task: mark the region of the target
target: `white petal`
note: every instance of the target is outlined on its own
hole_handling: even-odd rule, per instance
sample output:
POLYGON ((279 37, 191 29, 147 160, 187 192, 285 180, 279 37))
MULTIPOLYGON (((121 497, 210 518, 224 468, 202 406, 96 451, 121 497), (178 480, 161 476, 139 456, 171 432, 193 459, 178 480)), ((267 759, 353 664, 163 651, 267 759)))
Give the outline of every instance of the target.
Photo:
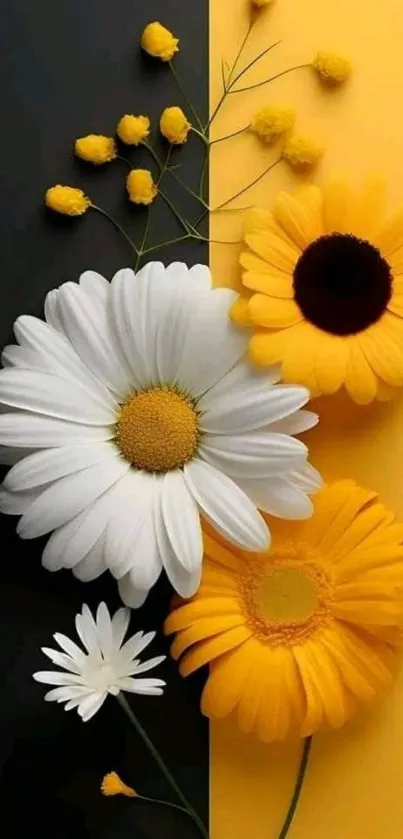
POLYGON ((1 487, 0 492, 0 512, 9 515, 23 515, 25 512, 38 497, 41 491, 37 489, 17 493, 9 492, 1 487))
POLYGON ((26 449, 22 448, 16 448, 5 446, 0 446, 0 464, 9 466, 18 463, 22 458, 26 457, 32 453, 32 449, 28 448, 26 449))
MULTIPOLYGON (((179 559, 174 550, 167 531, 162 508, 162 496, 160 502, 155 511, 155 527, 159 550, 162 560, 163 565, 169 580, 174 589, 183 597, 190 597, 196 592, 200 584, 201 572, 201 554, 198 562, 195 562, 193 557, 194 564, 190 567, 190 563, 184 564, 185 557, 181 555, 181 559, 179 559)), ((179 539, 177 534, 175 538, 179 548, 179 539)), ((176 519, 176 510, 175 515, 174 522, 176 519)), ((171 523, 171 530, 173 526, 171 523)))
POLYGON ((109 521, 106 532, 105 555, 106 565, 116 577, 122 577, 136 562, 136 555, 138 562, 146 562, 146 557, 141 555, 143 549, 147 549, 146 544, 139 550, 136 544, 146 518, 151 515, 154 483, 153 476, 131 469, 124 477, 119 485, 119 495, 109 513, 109 521))
POLYGON ((307 448, 301 441, 286 435, 262 431, 257 431, 238 435, 206 435, 199 449, 199 455, 217 468, 235 477, 244 478, 262 478, 284 473, 300 466, 305 462, 307 454, 307 448))
POLYGON ((85 662, 86 658, 85 654, 76 643, 62 633, 55 633, 53 636, 55 640, 59 645, 64 652, 68 655, 82 664, 85 662))
POLYGON ((149 382, 149 376, 147 364, 147 350, 145 340, 146 322, 141 322, 138 307, 139 297, 138 280, 132 269, 122 269, 115 274, 111 283, 110 304, 110 317, 113 330, 122 355, 128 368, 131 372, 133 388, 145 388, 149 382))
POLYGON ((5 478, 4 485, 6 489, 17 491, 26 490, 46 484, 65 476, 82 470, 98 463, 119 457, 119 451, 113 443, 107 442, 103 443, 96 443, 85 446, 73 446, 44 450, 36 452, 23 459, 10 470, 5 478))
POLYGON ((64 335, 64 329, 60 314, 58 300, 58 290, 51 290, 46 296, 44 306, 44 311, 46 322, 56 330, 64 335))
POLYGON ((322 488, 324 484, 323 480, 320 474, 312 465, 307 462, 296 471, 291 472, 287 477, 303 492, 312 493, 316 492, 322 488))
POLYGON ((96 615, 96 621, 101 651, 105 657, 114 647, 113 639, 112 624, 111 618, 105 602, 101 602, 98 607, 96 615))
POLYGON ((316 426, 319 421, 319 418, 317 414, 307 410, 301 410, 296 413, 279 421, 275 422, 270 425, 270 431, 274 431, 280 433, 289 435, 300 434, 316 426))
POLYGON ((73 573, 75 577, 83 582, 88 582, 98 578, 102 574, 106 571, 106 568, 104 560, 104 536, 102 535, 88 553, 73 569, 73 573))
POLYGON ((146 516, 133 544, 129 548, 125 556, 123 564, 110 570, 117 580, 128 575, 134 589, 148 592, 154 585, 157 581, 162 571, 162 562, 157 541, 154 515, 154 511, 150 510, 146 516))
POLYGON ((105 304, 110 291, 110 283, 99 273, 91 270, 87 270, 80 275, 79 280, 80 286, 84 289, 94 302, 99 301, 105 304))
POLYGON ((46 448, 60 446, 79 445, 91 442, 100 442, 109 440, 115 435, 112 427, 90 426, 33 414, 17 413, 7 413, 0 416, 0 444, 16 447, 31 448, 46 448))
POLYGON ((97 712, 103 704, 107 696, 107 692, 94 692, 80 703, 78 707, 78 712, 80 716, 84 722, 89 721, 97 712))
POLYGON ((250 386, 259 390, 262 385, 269 389, 281 379, 281 366, 279 365, 261 369, 254 366, 246 359, 242 359, 231 369, 205 393, 199 402, 200 408, 206 411, 212 408, 217 404, 217 400, 226 398, 234 392, 244 389, 247 382, 254 383, 250 386))
POLYGON ((125 605, 131 608, 140 608, 144 603, 148 594, 148 590, 142 590, 136 589, 131 581, 130 574, 128 573, 118 580, 118 588, 120 597, 125 605))
POLYGON ((153 631, 146 633, 139 631, 129 638, 122 647, 120 653, 122 659, 130 659, 137 658, 143 651, 154 639, 157 633, 153 631))
POLYGON ((106 463, 98 464, 83 471, 60 479, 46 489, 42 493, 20 520, 17 530, 21 538, 33 538, 47 533, 71 520, 122 477, 129 468, 129 464, 122 460, 113 460, 106 463))
POLYGON ((291 482, 282 478, 274 478, 268 481, 250 480, 240 480, 239 485, 244 491, 260 509, 274 516, 285 519, 303 520, 311 517, 313 512, 313 504, 309 497, 291 482))
POLYGON ((114 615, 112 619, 112 627, 114 647, 116 649, 120 648, 127 631, 130 621, 130 610, 126 608, 119 608, 114 615))
POLYGON ((132 381, 120 357, 108 322, 107 311, 107 306, 103 306, 103 312, 100 307, 94 305, 90 298, 81 287, 73 283, 66 283, 59 290, 59 306, 64 327, 70 341, 83 361, 97 378, 106 384, 109 389, 121 399, 125 399, 132 389, 132 381))
POLYGON ((87 565, 96 565, 104 570, 106 569, 105 560, 105 547, 106 529, 116 507, 120 503, 122 495, 121 486, 130 472, 126 472, 119 480, 91 504, 85 508, 81 514, 74 519, 78 525, 72 534, 69 542, 64 551, 62 559, 63 567, 72 569, 86 557, 97 544, 98 548, 87 565), (95 556, 100 552, 102 553, 102 563, 100 555, 97 560, 95 556))
POLYGON ((79 517, 76 518, 55 530, 51 535, 44 549, 41 560, 43 567, 52 572, 55 572, 63 568, 64 554, 72 539, 80 523, 79 517))
POLYGON ((69 672, 80 675, 81 673, 81 669, 74 660, 70 656, 53 649, 52 648, 42 647, 41 650, 52 662, 53 664, 66 670, 69 672))
POLYGON ((107 425, 116 421, 116 412, 107 403, 103 404, 101 400, 93 396, 79 383, 70 383, 51 373, 32 370, 12 369, 0 370, 0 401, 7 406, 31 411, 49 416, 97 426, 107 425))
POLYGON ((220 532, 235 544, 252 551, 259 551, 266 550, 270 543, 270 536, 267 526, 255 507, 249 499, 234 482, 214 468, 197 459, 185 466, 184 471, 186 481, 195 499, 208 519, 220 532))
POLYGON ((247 338, 244 333, 233 326, 229 319, 228 310, 237 295, 229 289, 216 289, 207 293, 197 293, 195 288, 191 298, 192 308, 190 309, 187 333, 182 350, 182 357, 177 376, 178 385, 196 397, 200 396, 217 382, 236 364, 245 353, 247 348, 247 338))
POLYGON ((125 675, 129 676, 134 675, 141 674, 155 668, 164 661, 166 660, 166 655, 160 655, 141 663, 138 662, 134 663, 132 670, 125 675))
POLYGON ((96 623, 90 610, 87 604, 83 604, 81 614, 76 614, 75 623, 77 633, 84 646, 90 655, 97 657, 99 657, 101 653, 99 637, 96 623))
POLYGON ((56 701, 60 703, 84 697, 84 696, 88 695, 89 691, 87 687, 79 685, 80 686, 57 687, 47 692, 44 697, 45 701, 56 701))
MULTIPOLYGON (((309 400, 309 393, 305 388, 290 386, 269 386, 264 382, 251 379, 245 381, 242 389, 242 385, 222 398, 217 397, 201 418, 201 429, 213 434, 240 433, 260 429, 272 422, 280 420, 302 407, 309 400)), ((203 413, 203 397, 198 406, 203 413)))
POLYGON ((163 695, 163 689, 166 685, 165 681, 158 679, 136 679, 128 677, 118 680, 122 690, 129 692, 145 695, 163 695))
POLYGON ((33 674, 34 680, 38 682, 53 685, 63 686, 72 685, 76 685, 80 683, 80 677, 75 674, 55 671, 40 671, 33 674))
MULTIPOLYGON (((204 264, 196 264, 188 270, 187 278, 187 282, 193 286, 197 287, 204 292, 212 290, 212 276, 210 268, 204 264)), ((184 263, 174 263, 170 266, 168 266, 167 271, 173 268, 174 265, 180 265, 184 263)))
POLYGON ((16 366, 53 372, 62 378, 84 385, 88 393, 113 409, 115 401, 105 386, 94 376, 83 362, 67 338, 43 321, 34 317, 25 315, 18 318, 14 325, 14 330, 21 347, 9 347, 9 358, 12 349, 11 359, 16 366))
POLYGON ((203 544, 199 513, 197 505, 187 487, 182 471, 176 470, 168 473, 163 477, 161 499, 162 513, 166 530, 173 550, 180 563, 187 571, 192 572, 201 565, 203 553, 203 544))

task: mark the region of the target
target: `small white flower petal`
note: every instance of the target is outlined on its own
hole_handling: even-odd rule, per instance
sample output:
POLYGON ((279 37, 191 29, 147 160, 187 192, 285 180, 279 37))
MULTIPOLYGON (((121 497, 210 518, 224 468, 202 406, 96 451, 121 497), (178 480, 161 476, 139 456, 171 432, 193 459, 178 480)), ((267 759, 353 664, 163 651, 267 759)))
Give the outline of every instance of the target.
POLYGON ((247 378, 236 387, 221 397, 217 394, 211 402, 211 391, 199 401, 198 408, 202 411, 201 424, 202 430, 214 434, 241 433, 263 428, 294 413, 307 403, 310 394, 305 388, 288 385, 271 387, 266 380, 256 376, 247 378))
POLYGON ((113 639, 112 624, 109 612, 105 603, 106 602, 101 602, 98 607, 96 615, 96 622, 102 655, 105 657, 109 654, 114 647, 113 639))
POLYGON ((241 478, 264 478, 280 474, 303 465, 307 456, 307 449, 304 443, 292 437, 266 431, 247 432, 242 435, 206 435, 202 444, 199 449, 200 456, 219 469, 234 477, 241 478))
POLYGON ((165 655, 160 655, 162 656, 157 656, 142 663, 134 662, 133 666, 130 671, 127 671, 127 675, 130 676, 144 673, 157 666, 167 659, 165 655))
POLYGON ((73 569, 73 573, 75 577, 83 582, 88 582, 98 578, 100 576, 106 571, 106 566, 104 560, 104 534, 97 541, 90 551, 85 556, 73 569))
POLYGON ((76 615, 75 623, 77 633, 84 646, 90 655, 95 656, 100 656, 101 651, 100 642, 97 630, 97 625, 87 604, 83 604, 81 614, 76 615))
POLYGON ((122 644, 128 628, 130 620, 130 609, 121 607, 117 611, 113 617, 112 620, 113 644, 115 649, 119 649, 122 644))
POLYGON ((262 551, 268 549, 270 542, 270 536, 267 526, 254 505, 246 495, 231 479, 208 464, 196 459, 185 466, 184 471, 186 481, 195 499, 208 519, 218 531, 235 544, 252 551, 262 551))
POLYGON ((310 463, 306 463, 296 471, 293 471, 288 477, 298 488, 304 492, 311 493, 317 492, 319 490, 325 485, 322 477, 318 471, 310 463))
POLYGON ((76 674, 54 671, 39 671, 33 674, 34 681, 51 685, 65 686, 70 685, 75 685, 80 682, 80 678, 76 674))
POLYGON ((79 646, 65 635, 61 633, 55 633, 53 636, 55 640, 66 654, 82 664, 84 663, 86 658, 85 654, 79 646))
POLYGON ((303 520, 311 517, 313 512, 313 505, 311 499, 300 489, 291 482, 291 481, 278 477, 275 479, 263 481, 255 480, 240 480, 239 484, 242 490, 249 496, 259 509, 272 515, 284 519, 303 520))
POLYGON ((317 425, 319 418, 316 413, 306 410, 299 410, 298 412, 273 423, 270 426, 270 431, 288 435, 299 434, 309 430, 317 425))
POLYGON ((145 695, 161 695, 166 684, 162 679, 139 679, 128 677, 120 680, 121 689, 130 692, 145 695))
POLYGON ((41 650, 52 662, 54 664, 72 673, 80 674, 81 670, 80 666, 70 656, 53 649, 45 647, 42 647, 41 650))
POLYGON ((203 544, 199 513, 197 505, 187 487, 182 471, 176 470, 167 473, 162 480, 161 493, 161 506, 165 527, 173 550, 178 560, 185 570, 192 572, 201 565, 203 553, 203 544))
POLYGON ((129 468, 129 464, 121 460, 98 464, 83 471, 60 479, 42 492, 40 496, 34 501, 20 521, 17 530, 20 536, 27 539, 43 535, 69 521, 100 496, 122 477, 129 468))
MULTIPOLYGON (((168 578, 174 589, 183 597, 189 597, 194 595, 200 585, 202 549, 197 562, 193 554, 193 563, 191 567, 189 563, 185 564, 185 558, 180 550, 181 560, 174 550, 168 534, 161 503, 162 499, 160 497, 160 502, 155 511, 155 527, 159 550, 164 568, 168 578)), ((179 550, 178 532, 175 537, 179 550)), ((193 540, 196 545, 196 539, 193 540)))
POLYGON ((121 599, 126 606, 135 609, 140 608, 144 603, 148 594, 148 590, 141 590, 135 588, 131 580, 130 573, 128 573, 118 580, 118 588, 121 599))
POLYGON ((156 635, 156 631, 153 631, 146 633, 139 631, 125 642, 120 651, 121 656, 131 659, 135 658, 140 655, 143 651, 154 639, 156 635))
POLYGON ((78 686, 60 687, 54 688, 46 693, 44 697, 45 701, 50 701, 65 702, 75 699, 81 700, 81 698, 89 694, 88 688, 80 685, 78 686))
POLYGON ((103 704, 107 696, 107 692, 99 693, 95 692, 82 700, 78 707, 78 715, 82 718, 83 722, 89 721, 97 712, 103 704))
POLYGON ((7 490, 20 492, 44 485, 56 480, 107 460, 117 458, 121 455, 115 444, 108 442, 103 443, 95 443, 85 446, 69 446, 51 449, 47 449, 36 452, 23 459, 10 470, 5 478, 4 485, 7 490))
POLYGON ((16 447, 31 448, 44 448, 86 444, 90 442, 101 442, 110 440, 114 434, 113 427, 91 426, 28 413, 11 413, 0 414, 0 444, 16 447))

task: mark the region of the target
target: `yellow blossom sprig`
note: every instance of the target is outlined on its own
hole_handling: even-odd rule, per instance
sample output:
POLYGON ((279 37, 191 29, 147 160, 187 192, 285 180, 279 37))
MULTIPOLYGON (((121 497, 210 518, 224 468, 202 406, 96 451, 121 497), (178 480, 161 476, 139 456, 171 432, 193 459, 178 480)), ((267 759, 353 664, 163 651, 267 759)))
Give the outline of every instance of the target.
POLYGON ((111 161, 116 158, 117 152, 115 142, 113 137, 109 137, 102 135, 89 134, 83 137, 76 139, 74 146, 75 155, 85 161, 97 165, 102 165, 111 161))
POLYGON ((179 811, 190 817, 189 810, 184 807, 164 799, 160 799, 143 795, 137 792, 134 788, 127 785, 114 770, 106 774, 101 781, 100 790, 102 795, 106 797, 114 797, 120 795, 130 798, 134 798, 154 805, 166 807, 179 811))
POLYGON ((230 93, 235 94, 253 90, 266 85, 282 77, 298 70, 307 69, 313 69, 318 75, 321 80, 326 83, 335 85, 342 84, 348 79, 352 72, 352 65, 348 60, 336 53, 331 53, 324 51, 319 51, 312 61, 290 67, 271 76, 261 81, 245 87, 237 88, 232 87, 230 93))

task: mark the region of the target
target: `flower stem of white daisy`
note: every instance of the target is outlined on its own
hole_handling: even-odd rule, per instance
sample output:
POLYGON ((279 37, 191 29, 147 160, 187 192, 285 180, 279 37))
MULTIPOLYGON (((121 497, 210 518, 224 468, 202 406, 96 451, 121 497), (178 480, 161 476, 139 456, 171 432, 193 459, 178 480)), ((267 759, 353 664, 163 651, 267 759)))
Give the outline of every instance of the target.
POLYGON ((300 762, 292 799, 281 830, 277 839, 286 839, 293 820, 300 796, 306 772, 312 741, 312 737, 310 736, 305 739, 300 762))
POLYGON ((161 756, 132 710, 123 694, 119 693, 116 698, 126 714, 132 725, 141 738, 172 789, 180 801, 186 811, 197 827, 204 839, 209 839, 209 834, 201 819, 191 804, 190 804, 167 767, 161 756))

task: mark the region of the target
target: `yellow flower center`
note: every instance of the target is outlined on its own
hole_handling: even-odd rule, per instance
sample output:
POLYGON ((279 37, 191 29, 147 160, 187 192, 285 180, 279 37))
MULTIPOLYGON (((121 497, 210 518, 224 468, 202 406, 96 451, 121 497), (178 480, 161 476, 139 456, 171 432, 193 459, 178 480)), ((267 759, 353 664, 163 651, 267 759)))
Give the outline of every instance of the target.
POLYGON ((328 575, 317 559, 309 555, 305 545, 285 546, 278 550, 271 552, 270 557, 260 561, 248 561, 245 570, 239 578, 241 592, 248 623, 253 630, 255 636, 274 645, 298 643, 312 635, 329 620, 329 603, 331 599, 331 585, 328 575))
POLYGON ((123 454, 136 468, 152 472, 165 472, 182 467, 194 457, 199 441, 198 415, 193 401, 187 396, 169 387, 157 387, 134 394, 122 405, 116 427, 116 441, 123 454))

